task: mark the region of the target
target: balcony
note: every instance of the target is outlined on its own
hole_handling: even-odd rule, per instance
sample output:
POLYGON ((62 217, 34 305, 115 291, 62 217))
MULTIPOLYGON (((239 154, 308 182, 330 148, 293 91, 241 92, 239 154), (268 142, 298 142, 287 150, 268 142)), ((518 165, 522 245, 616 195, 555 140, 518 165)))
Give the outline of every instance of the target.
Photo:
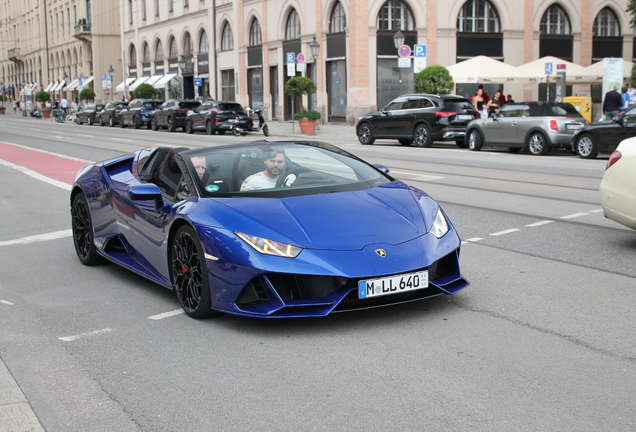
POLYGON ((74 26, 74 37, 78 39, 83 40, 89 41, 92 39, 92 35, 91 24, 79 24, 74 26))
POLYGON ((22 57, 20 54, 20 48, 13 48, 8 50, 8 56, 9 60, 17 63, 19 62, 23 62, 22 57))

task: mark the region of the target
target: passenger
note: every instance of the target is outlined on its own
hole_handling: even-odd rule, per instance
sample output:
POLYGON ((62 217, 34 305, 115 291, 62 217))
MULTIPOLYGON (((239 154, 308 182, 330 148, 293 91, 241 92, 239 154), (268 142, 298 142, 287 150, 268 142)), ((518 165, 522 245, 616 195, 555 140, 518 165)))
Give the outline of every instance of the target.
POLYGON ((284 151, 280 150, 277 150, 269 155, 273 156, 264 161, 265 169, 246 178, 241 187, 241 191, 247 191, 263 189, 270 189, 275 188, 280 173, 285 169, 286 163, 286 157, 284 151))

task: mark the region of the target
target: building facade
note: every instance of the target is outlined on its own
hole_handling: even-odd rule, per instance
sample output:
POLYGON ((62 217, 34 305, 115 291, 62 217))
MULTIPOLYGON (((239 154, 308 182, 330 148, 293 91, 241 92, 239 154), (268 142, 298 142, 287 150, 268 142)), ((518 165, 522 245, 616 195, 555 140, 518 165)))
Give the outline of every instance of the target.
MULTIPOLYGON (((586 66, 605 57, 621 57, 631 62, 634 58, 634 31, 630 26, 626 0, 222 0, 105 0, 100 2, 83 0, 35 0, 18 3, 14 0, 0 0, 3 46, 0 56, 0 79, 13 85, 26 82, 47 83, 76 77, 79 64, 89 77, 104 74, 110 64, 116 70, 111 95, 104 95, 101 79, 95 78, 94 87, 100 98, 124 97, 141 83, 153 84, 162 98, 175 97, 189 98, 210 96, 219 100, 234 100, 253 108, 266 106, 268 119, 289 120, 292 116, 292 99, 284 94, 284 87, 291 74, 307 76, 316 82, 318 91, 302 104, 321 111, 325 122, 353 122, 362 114, 383 106, 397 95, 413 91, 413 61, 410 68, 399 67, 394 37, 399 30, 411 48, 416 44, 427 45, 427 64, 448 66, 477 55, 486 55, 516 66, 547 56, 554 56, 586 66), (83 38, 83 30, 68 25, 85 16, 92 25, 89 37, 83 38), (296 60, 304 56, 304 63, 288 65, 289 58, 296 60), (311 52, 311 44, 320 46, 315 57, 311 52)), ((503 90, 519 101, 541 98, 546 85, 505 84, 503 90)), ((578 86, 568 91, 590 95, 591 86, 578 86)), ((474 89, 458 82, 457 92, 468 94, 474 89)))

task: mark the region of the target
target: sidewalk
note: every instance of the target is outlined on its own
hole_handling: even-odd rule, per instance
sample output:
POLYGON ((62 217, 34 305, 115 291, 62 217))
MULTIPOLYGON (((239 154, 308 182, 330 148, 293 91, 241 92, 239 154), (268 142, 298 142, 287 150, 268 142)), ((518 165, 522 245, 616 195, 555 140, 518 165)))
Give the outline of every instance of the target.
POLYGON ((355 127, 347 124, 334 123, 317 125, 314 134, 301 134, 299 123, 283 122, 272 121, 267 123, 270 133, 270 137, 281 137, 292 138, 300 140, 322 141, 337 145, 338 142, 344 140, 357 140, 355 127))
POLYGON ((44 430, 20 388, 7 368, 3 360, 0 358, 0 432, 44 432, 44 430))

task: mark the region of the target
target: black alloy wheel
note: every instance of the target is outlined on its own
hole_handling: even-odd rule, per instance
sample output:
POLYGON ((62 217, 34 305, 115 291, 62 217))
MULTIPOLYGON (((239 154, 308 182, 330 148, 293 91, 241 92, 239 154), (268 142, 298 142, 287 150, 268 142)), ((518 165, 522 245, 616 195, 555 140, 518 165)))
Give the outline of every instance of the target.
POLYGON ((93 124, 92 117, 89 115, 87 118, 87 125, 92 126, 93 124))
POLYGON ((414 134, 414 139, 416 146, 421 147, 432 147, 432 139, 429 127, 425 124, 421 124, 415 127, 414 134))
POLYGON ((115 126, 114 117, 111 115, 109 118, 109 125, 110 127, 114 127, 115 126))
POLYGON ((362 123, 358 128, 357 134, 360 143, 364 145, 372 145, 375 140, 370 125, 367 123, 362 123))
POLYGON ((482 146, 483 146, 483 142, 481 134, 478 130, 474 129, 469 132, 468 141, 468 146, 470 150, 477 151, 481 150, 482 146))
POLYGON ((106 261, 97 251, 96 247, 93 240, 94 235, 89 206, 85 196, 81 192, 74 197, 71 209, 73 239, 76 253, 80 261, 85 265, 89 266, 98 264, 106 261))
POLYGON ((141 127, 142 123, 139 118, 138 116, 134 116, 133 119, 133 125, 134 129, 139 129, 141 127))
POLYGON ((199 240, 193 228, 188 225, 184 225, 176 232, 171 250, 171 257, 172 283, 178 298, 186 314, 193 318, 203 318, 219 314, 220 313, 211 309, 211 298, 210 287, 205 259, 199 240))
POLYGON ((103 117, 100 116, 99 124, 101 128, 102 127, 106 125, 105 124, 103 120, 103 117))
POLYGON ((176 127, 175 125, 172 117, 168 117, 167 122, 167 128, 169 132, 174 132, 176 131, 176 127))

